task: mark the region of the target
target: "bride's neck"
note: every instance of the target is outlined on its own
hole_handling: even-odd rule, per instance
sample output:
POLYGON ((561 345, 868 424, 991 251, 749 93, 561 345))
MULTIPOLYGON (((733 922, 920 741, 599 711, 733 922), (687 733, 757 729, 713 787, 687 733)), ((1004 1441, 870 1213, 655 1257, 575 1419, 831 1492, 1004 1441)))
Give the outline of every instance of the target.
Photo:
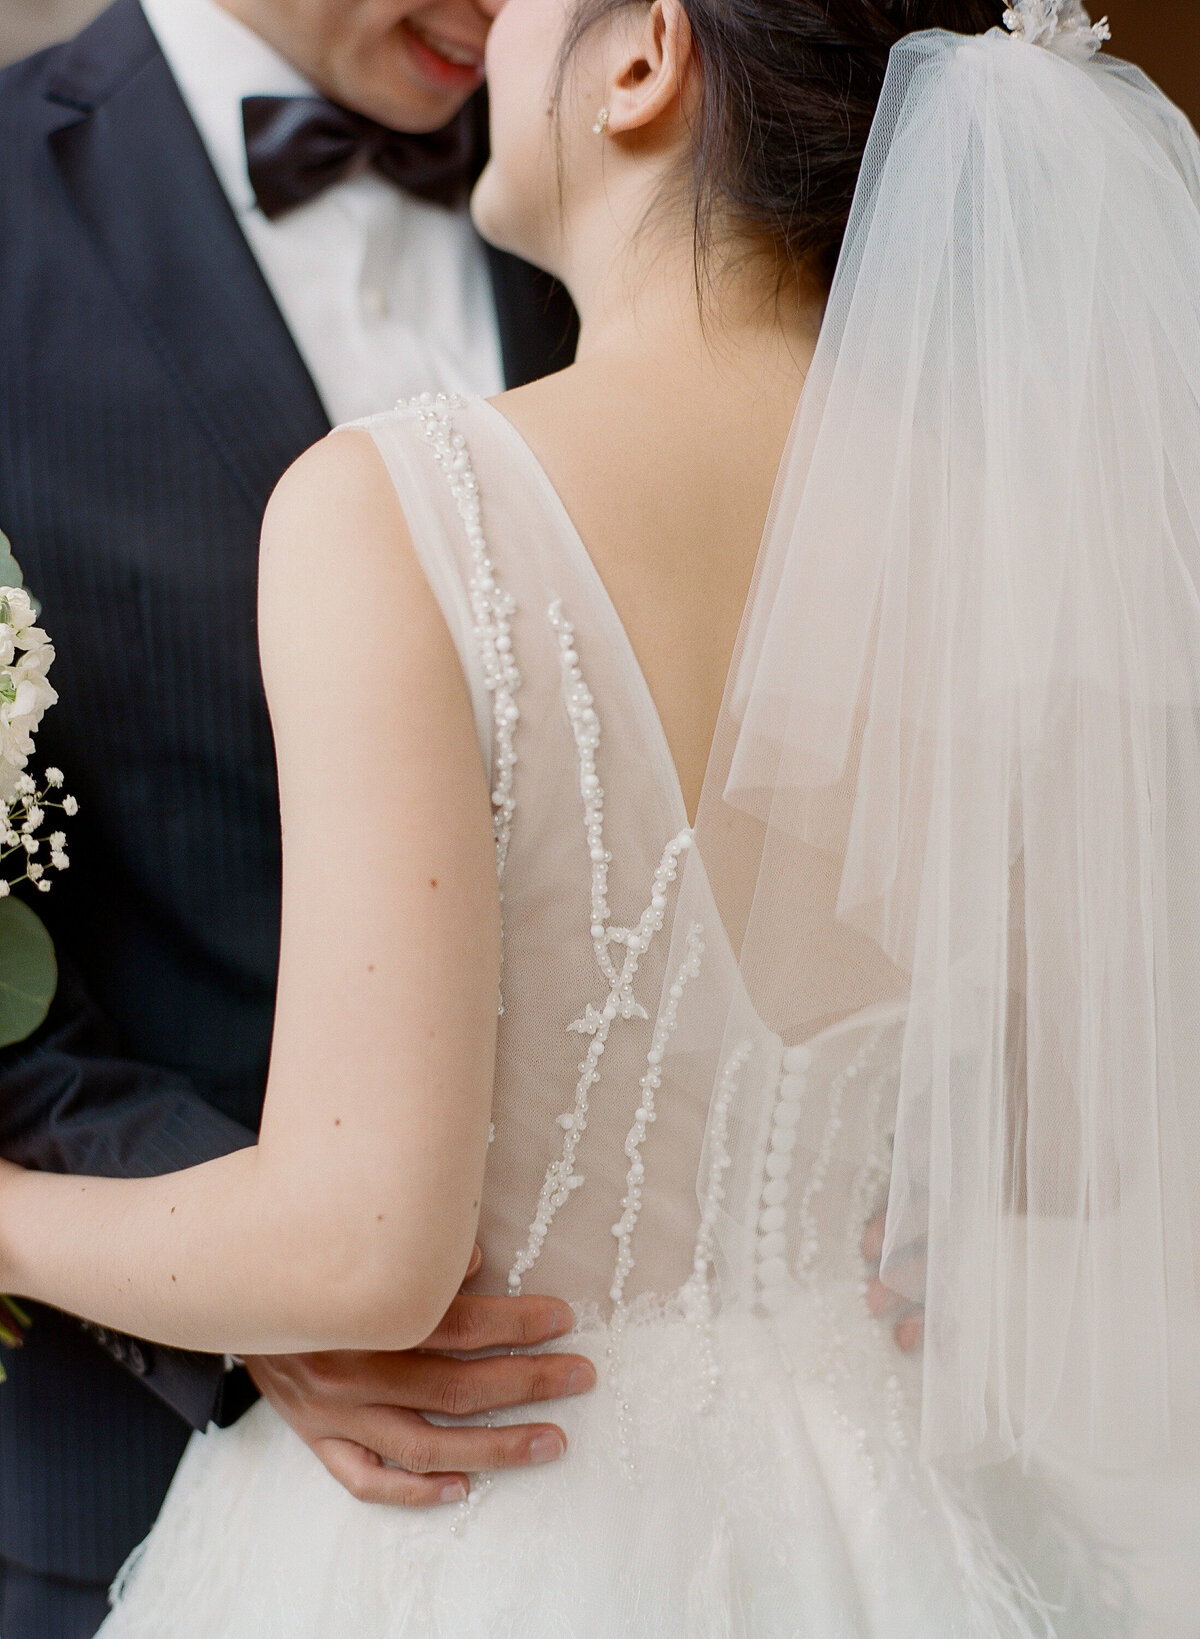
POLYGON ((729 252, 716 247, 700 262, 690 219, 670 235, 659 228, 633 233, 614 248, 611 220, 578 235, 563 274, 581 315, 578 363, 593 370, 632 364, 643 381, 649 375, 683 388, 737 390, 740 382, 757 398, 768 384, 798 392, 808 367, 824 311, 825 293, 815 280, 791 277, 781 282, 765 258, 745 249, 729 252))

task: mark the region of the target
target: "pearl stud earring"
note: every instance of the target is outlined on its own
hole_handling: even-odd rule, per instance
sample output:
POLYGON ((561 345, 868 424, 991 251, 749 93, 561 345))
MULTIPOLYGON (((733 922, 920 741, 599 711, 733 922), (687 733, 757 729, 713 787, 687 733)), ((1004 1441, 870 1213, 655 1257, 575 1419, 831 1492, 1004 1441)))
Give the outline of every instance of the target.
POLYGON ((593 134, 599 135, 603 135, 607 128, 610 117, 610 113, 608 108, 605 106, 599 110, 597 118, 593 128, 593 134))

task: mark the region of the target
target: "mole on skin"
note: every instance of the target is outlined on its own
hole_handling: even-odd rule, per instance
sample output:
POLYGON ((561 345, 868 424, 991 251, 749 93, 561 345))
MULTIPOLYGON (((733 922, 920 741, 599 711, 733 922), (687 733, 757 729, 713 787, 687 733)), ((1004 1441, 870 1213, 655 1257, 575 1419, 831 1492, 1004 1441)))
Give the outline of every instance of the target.
POLYGON ((430 887, 436 889, 438 886, 438 880, 435 878, 430 878, 430 887))

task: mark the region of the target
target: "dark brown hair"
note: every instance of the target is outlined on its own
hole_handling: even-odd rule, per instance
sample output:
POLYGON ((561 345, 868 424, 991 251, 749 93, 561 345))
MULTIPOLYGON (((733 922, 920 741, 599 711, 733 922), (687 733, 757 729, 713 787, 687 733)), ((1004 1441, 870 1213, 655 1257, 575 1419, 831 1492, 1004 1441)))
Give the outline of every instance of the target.
MULTIPOLYGON (((773 251, 781 270, 806 266, 828 281, 836 265, 892 45, 908 33, 933 27, 978 34, 1000 22, 1006 0, 680 0, 690 24, 701 71, 702 91, 694 128, 692 187, 696 217, 698 261, 709 246, 717 222, 773 251)), ((581 0, 561 55, 560 87, 575 46, 601 21, 644 0, 581 0)))

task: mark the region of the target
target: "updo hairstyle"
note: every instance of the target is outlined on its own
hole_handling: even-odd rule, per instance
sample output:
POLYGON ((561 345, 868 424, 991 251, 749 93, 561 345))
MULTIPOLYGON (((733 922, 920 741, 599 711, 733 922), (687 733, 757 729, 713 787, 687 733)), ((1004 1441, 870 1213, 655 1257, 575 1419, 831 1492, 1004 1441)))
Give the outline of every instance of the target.
MULTIPOLYGON (((710 244, 717 223, 775 253, 780 272, 807 266, 827 283, 832 280, 892 47, 908 33, 938 28, 969 34, 982 33, 1000 22, 1006 0, 680 0, 689 22, 701 70, 702 94, 694 128, 692 183, 699 260, 710 244)), ((580 0, 562 54, 560 84, 576 45, 599 22, 644 0, 580 0)))

